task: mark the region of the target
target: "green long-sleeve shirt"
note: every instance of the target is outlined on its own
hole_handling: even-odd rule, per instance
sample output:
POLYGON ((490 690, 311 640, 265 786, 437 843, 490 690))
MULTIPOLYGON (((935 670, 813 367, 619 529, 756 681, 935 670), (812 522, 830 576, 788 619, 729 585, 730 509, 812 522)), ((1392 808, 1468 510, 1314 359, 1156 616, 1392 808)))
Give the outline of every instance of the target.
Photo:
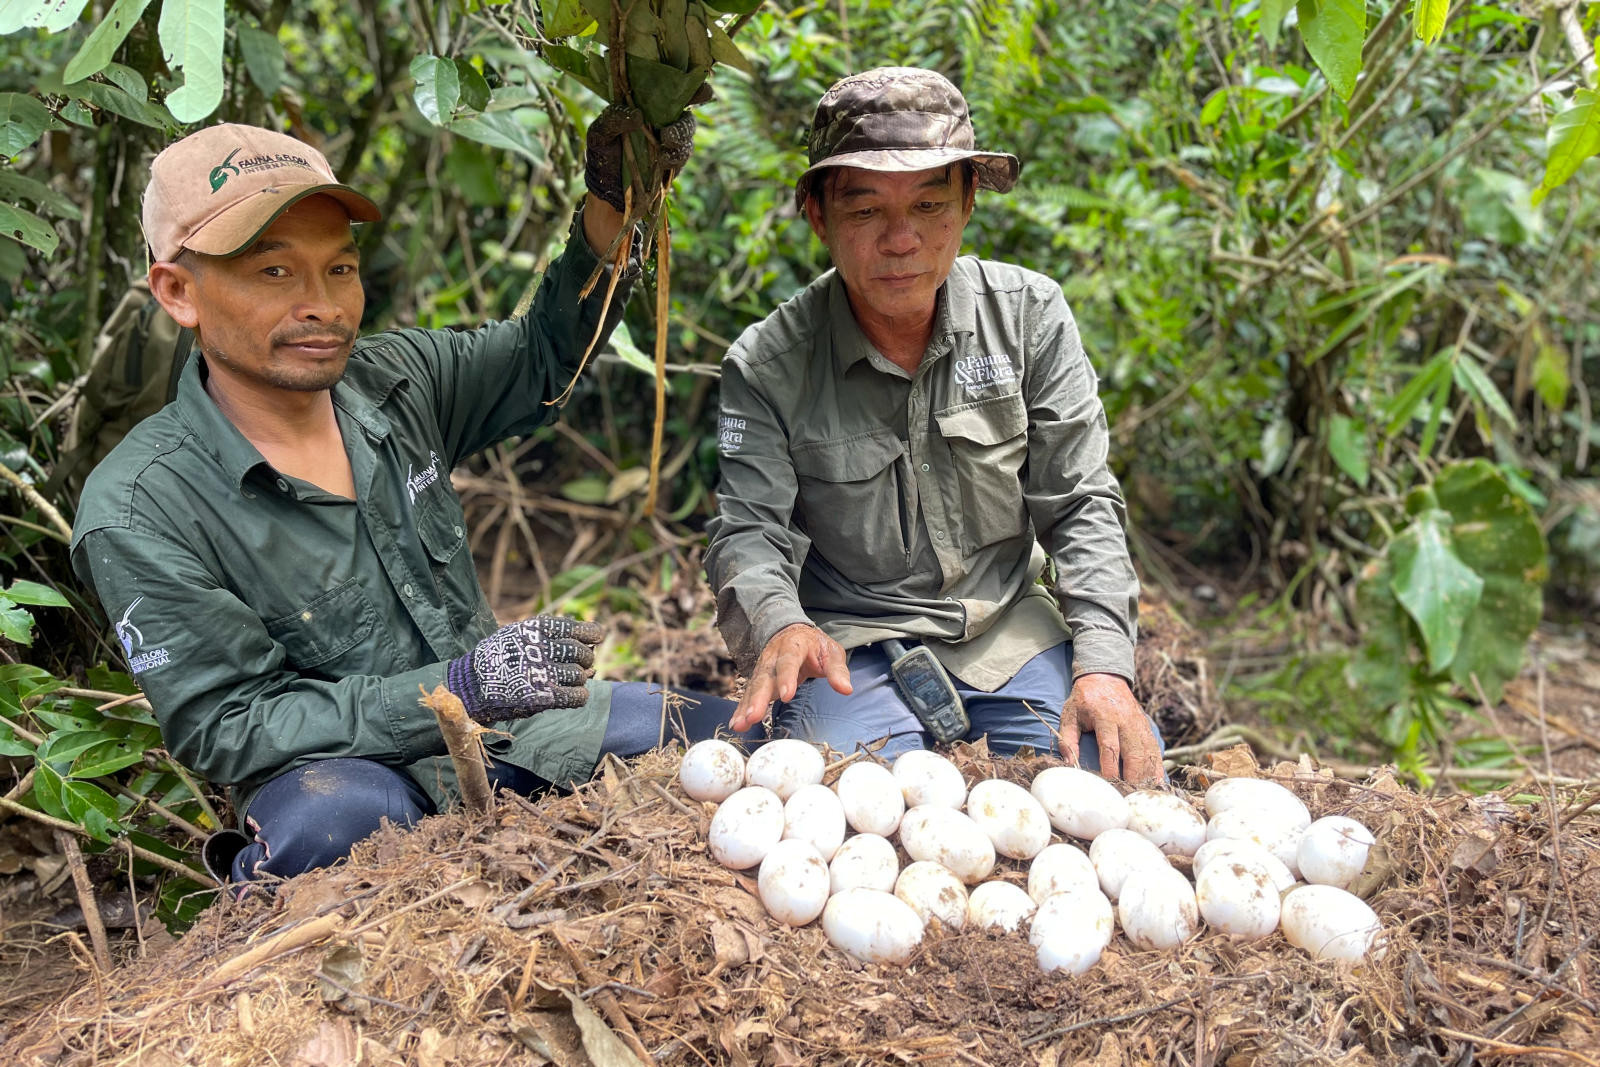
POLYGON ((921 638, 954 673, 978 688, 996 690, 1034 655, 1072 637, 1074 675, 1108 671, 1132 680, 1138 586, 1126 548, 1124 503, 1107 465, 1108 433, 1095 376, 1058 283, 1010 264, 958 258, 941 293, 932 338, 914 376, 883 358, 860 332, 838 274, 829 272, 741 336, 722 362, 718 503, 705 561, 723 636, 746 667, 779 629, 812 621, 848 649, 891 636, 921 638), (1056 572, 1049 590, 1037 582, 1048 559, 1056 572))
MULTIPOLYGON (((526 317, 465 332, 404 330, 360 338, 332 398, 357 490, 353 501, 277 472, 223 415, 205 392, 202 359, 186 366, 175 401, 137 426, 87 480, 71 547, 75 571, 96 589, 174 756, 215 783, 238 786, 241 813, 259 787, 279 773, 322 758, 361 757, 404 768, 440 802, 454 785, 433 713, 419 705, 420 691, 443 683, 445 665, 498 626, 476 577, 460 500, 450 484, 450 471, 463 458, 509 436, 529 433, 559 412, 544 402, 564 390, 596 329, 606 285, 583 301, 578 293, 597 262, 577 224, 565 251, 550 268, 526 317)), ((609 710, 610 686, 596 682, 588 705, 500 725, 513 736, 490 743, 500 757, 558 783, 588 778, 596 764, 609 710)), ((632 278, 618 286, 610 328, 632 278)))

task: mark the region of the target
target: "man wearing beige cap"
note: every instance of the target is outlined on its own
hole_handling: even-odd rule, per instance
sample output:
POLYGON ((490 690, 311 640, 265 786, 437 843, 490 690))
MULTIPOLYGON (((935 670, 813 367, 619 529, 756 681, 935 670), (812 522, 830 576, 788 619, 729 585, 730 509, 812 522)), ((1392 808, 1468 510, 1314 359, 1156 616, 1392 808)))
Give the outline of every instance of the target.
MULTIPOLYGON (((225 833, 207 846, 208 866, 237 880, 288 875, 336 861, 385 819, 406 825, 445 801, 453 785, 438 728, 418 693, 446 683, 477 721, 497 728, 489 742, 495 783, 526 792, 589 778, 603 751, 634 755, 657 741, 662 695, 644 684, 588 681, 599 626, 544 616, 498 626, 478 582, 451 470, 465 456, 549 421, 591 338, 612 328, 638 267, 630 263, 602 327, 604 279, 587 298, 581 292, 622 227, 618 153, 608 151, 609 127, 591 127, 586 177, 591 191, 526 316, 468 331, 398 330, 357 339, 364 303, 353 224, 380 217, 372 200, 338 182, 320 152, 290 137, 254 127, 221 124, 188 136, 156 157, 143 203, 152 292, 174 320, 194 331, 199 357, 185 366, 174 402, 143 422, 93 471, 84 488, 72 549, 76 572, 95 587, 173 755, 217 784, 231 785, 252 837, 225 833)), ((688 736, 708 734, 727 718, 732 703, 703 698, 683 715, 688 736)), ((663 135, 659 167, 675 171, 687 158, 692 119, 663 135)))
POLYGON ((1123 500, 1107 466, 1108 434, 1095 376, 1057 281, 1015 266, 958 256, 977 188, 1006 193, 1020 173, 1016 156, 978 150, 965 99, 946 78, 927 70, 882 67, 845 78, 827 91, 817 109, 795 203, 829 251, 835 268, 739 337, 722 363, 719 508, 705 561, 723 635, 750 679, 732 722, 740 730, 760 721, 777 700, 776 730, 846 751, 885 737, 884 757, 939 741, 984 737, 1000 753, 1030 746, 1135 782, 1162 777, 1159 739, 1131 693, 1138 586, 1125 545, 1123 500))

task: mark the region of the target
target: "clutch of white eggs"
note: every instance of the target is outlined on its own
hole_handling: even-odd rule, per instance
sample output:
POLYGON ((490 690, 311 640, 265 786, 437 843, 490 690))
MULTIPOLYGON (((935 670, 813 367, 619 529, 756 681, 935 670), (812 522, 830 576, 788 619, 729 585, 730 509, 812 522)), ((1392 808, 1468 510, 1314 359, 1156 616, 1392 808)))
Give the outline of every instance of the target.
POLYGON ((1077 768, 1055 767, 1039 772, 1029 788, 995 778, 969 785, 956 765, 931 750, 907 751, 889 767, 866 761, 848 765, 831 788, 822 784, 825 766, 821 751, 803 740, 783 739, 765 743, 748 758, 721 739, 698 742, 685 753, 678 777, 688 797, 718 804, 707 838, 712 858, 732 870, 756 869, 759 897, 772 918, 799 927, 819 919, 832 945, 867 963, 905 963, 930 924, 1027 932, 1042 969, 1081 974, 1099 961, 1117 926, 1140 949, 1173 949, 1208 926, 1237 938, 1256 939, 1281 931, 1287 941, 1321 960, 1358 961, 1381 946, 1381 926, 1370 906, 1346 889, 1363 870, 1375 837, 1360 822, 1338 814, 1315 820, 1291 790, 1265 779, 1231 778, 1214 783, 1204 795, 1204 816, 1183 793, 1142 789, 1124 796, 1103 777, 1077 768), (1028 863, 1026 888, 992 876, 1001 858, 1028 863), (1183 856, 1194 880, 1171 862, 1183 856), (911 862, 901 869, 895 838, 911 862))

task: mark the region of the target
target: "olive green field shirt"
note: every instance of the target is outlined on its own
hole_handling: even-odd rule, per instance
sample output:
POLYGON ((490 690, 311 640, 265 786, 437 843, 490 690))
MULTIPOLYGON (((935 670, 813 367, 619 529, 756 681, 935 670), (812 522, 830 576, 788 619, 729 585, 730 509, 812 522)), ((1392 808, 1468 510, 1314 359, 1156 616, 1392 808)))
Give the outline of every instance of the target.
POLYGON ((1074 675, 1105 671, 1132 681, 1138 587, 1125 542, 1125 505, 1107 463, 1109 439, 1096 378, 1059 285, 1043 275, 1004 263, 961 257, 941 290, 933 334, 914 376, 877 353, 856 324, 842 280, 832 270, 741 335, 722 362, 718 514, 710 525, 706 565, 725 641, 746 670, 774 634, 792 623, 814 623, 848 649, 894 636, 921 639, 959 678, 987 692, 1000 688, 1033 656, 1071 637, 1074 675), (1048 588, 1037 581, 1049 563, 1054 573, 1048 588))
MULTIPOLYGON (((282 772, 321 759, 356 756, 407 770, 443 807, 454 782, 435 718, 418 697, 444 682, 446 664, 498 628, 477 578, 460 501, 449 474, 461 459, 505 438, 530 432, 560 412, 544 403, 565 389, 596 329, 606 285, 579 299, 596 261, 577 223, 565 251, 549 269, 527 316, 466 331, 407 329, 360 338, 332 398, 357 489, 354 501, 277 472, 218 409, 205 390, 201 357, 188 362, 175 401, 136 426, 87 479, 72 542, 73 568, 96 590, 174 757, 215 783, 236 786, 241 814, 260 785, 282 772)), ((558 710, 497 725, 511 736, 490 738, 495 755, 559 784, 591 777, 609 714, 610 685, 595 682, 586 708, 558 710)), ((632 280, 630 271, 613 300, 612 326, 632 280)))

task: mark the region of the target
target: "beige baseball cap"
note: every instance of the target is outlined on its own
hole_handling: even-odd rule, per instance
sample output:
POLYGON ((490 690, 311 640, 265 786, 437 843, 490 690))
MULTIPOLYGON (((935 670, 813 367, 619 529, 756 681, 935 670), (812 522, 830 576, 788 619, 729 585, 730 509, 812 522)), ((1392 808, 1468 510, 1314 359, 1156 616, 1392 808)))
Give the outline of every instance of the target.
POLYGON ((325 194, 340 202, 353 221, 377 221, 382 214, 373 201, 338 181, 325 157, 312 146, 285 134, 240 124, 221 124, 198 131, 169 146, 154 158, 142 208, 143 228, 155 261, 170 261, 184 248, 208 255, 230 256, 247 249, 272 222, 293 204, 310 195, 325 194))

